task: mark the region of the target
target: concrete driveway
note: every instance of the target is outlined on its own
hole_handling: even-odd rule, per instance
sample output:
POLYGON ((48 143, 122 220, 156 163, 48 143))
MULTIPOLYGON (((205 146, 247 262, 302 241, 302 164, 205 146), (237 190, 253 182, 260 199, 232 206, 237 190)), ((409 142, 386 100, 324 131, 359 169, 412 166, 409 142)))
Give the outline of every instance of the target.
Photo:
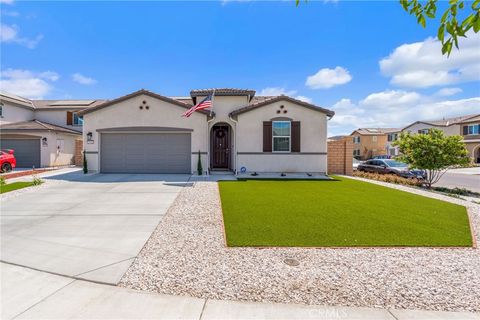
POLYGON ((130 265, 182 188, 188 185, 189 175, 107 174, 84 175, 78 172, 45 178, 46 185, 28 191, 15 197, 2 200, 0 224, 1 228, 1 252, 0 257, 2 261, 54 273, 111 284, 117 284, 121 277, 130 265))

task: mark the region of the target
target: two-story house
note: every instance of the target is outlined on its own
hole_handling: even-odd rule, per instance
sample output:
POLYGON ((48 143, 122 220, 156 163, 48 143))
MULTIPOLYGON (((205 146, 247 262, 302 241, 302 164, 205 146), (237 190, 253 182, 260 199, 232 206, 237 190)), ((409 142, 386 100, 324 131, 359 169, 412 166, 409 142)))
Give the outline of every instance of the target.
POLYGON ((472 115, 468 115, 449 118, 445 118, 438 120, 429 121, 427 120, 417 121, 403 128, 401 132, 408 132, 414 134, 426 134, 433 128, 443 131, 445 135, 449 136, 454 135, 460 135, 464 137, 465 144, 473 163, 480 163, 479 155, 480 137, 479 129, 480 119, 480 114, 474 114, 472 115))
POLYGON ((82 118, 78 116, 76 112, 89 107, 93 107, 105 101, 103 100, 30 100, 9 93, 1 92, 0 97, 0 149, 13 149, 17 162, 17 167, 22 168, 62 166, 73 164, 75 154, 81 152, 82 145, 76 141, 82 141, 82 118))
POLYGON ((393 136, 392 134, 397 134, 400 130, 396 128, 360 128, 350 133, 353 140, 353 156, 358 159, 363 160, 371 159, 376 156, 380 155, 391 154, 388 152, 395 152, 390 145, 391 140, 393 136))

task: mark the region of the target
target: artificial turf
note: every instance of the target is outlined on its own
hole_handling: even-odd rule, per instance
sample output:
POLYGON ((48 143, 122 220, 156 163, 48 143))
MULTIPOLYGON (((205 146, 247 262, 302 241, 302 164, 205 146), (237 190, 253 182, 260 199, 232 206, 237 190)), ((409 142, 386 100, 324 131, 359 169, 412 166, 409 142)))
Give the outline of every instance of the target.
POLYGON ((472 239, 466 207, 370 183, 341 177, 334 181, 313 181, 309 180, 297 181, 261 180, 229 181, 220 181, 219 185, 227 243, 228 246, 253 246, 258 247, 269 246, 308 247, 393 246, 429 246, 433 247, 472 246, 472 239))
POLYGON ((3 185, 0 186, 0 194, 20 189, 34 185, 33 182, 15 182, 11 183, 3 185))

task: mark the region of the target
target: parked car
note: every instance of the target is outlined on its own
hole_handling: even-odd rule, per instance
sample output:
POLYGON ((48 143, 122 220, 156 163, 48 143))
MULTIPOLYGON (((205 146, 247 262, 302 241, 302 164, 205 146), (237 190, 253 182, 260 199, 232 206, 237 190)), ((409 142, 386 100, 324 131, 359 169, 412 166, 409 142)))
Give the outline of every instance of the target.
POLYGON ((421 170, 414 169, 410 169, 407 164, 399 161, 388 159, 372 159, 358 165, 358 171, 370 172, 374 173, 387 174, 395 174, 402 177, 407 178, 411 178, 424 179, 426 175, 425 171, 421 170))
POLYGON ((13 170, 16 166, 16 160, 14 154, 14 150, 10 149, 6 150, 0 150, 0 172, 4 173, 13 170))
POLYGON ((379 155, 377 156, 376 156, 372 159, 391 159, 391 156, 389 155, 379 155))
POLYGON ((354 171, 358 169, 359 164, 363 163, 363 162, 355 158, 353 158, 353 169, 354 171))

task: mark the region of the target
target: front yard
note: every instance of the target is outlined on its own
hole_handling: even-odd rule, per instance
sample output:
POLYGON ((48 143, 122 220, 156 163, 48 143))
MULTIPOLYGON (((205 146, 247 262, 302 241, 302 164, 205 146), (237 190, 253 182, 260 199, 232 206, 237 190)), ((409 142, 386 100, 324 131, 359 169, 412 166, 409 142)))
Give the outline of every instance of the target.
POLYGON ((369 183, 346 178, 338 178, 338 181, 267 181, 257 180, 235 181, 224 181, 219 183, 225 230, 228 246, 340 247, 375 246, 420 246, 443 247, 463 247, 472 246, 472 238, 466 208, 459 205, 369 183))
POLYGON ((0 185, 0 194, 1 194, 21 189, 35 185, 34 182, 14 182, 8 184, 0 185))

